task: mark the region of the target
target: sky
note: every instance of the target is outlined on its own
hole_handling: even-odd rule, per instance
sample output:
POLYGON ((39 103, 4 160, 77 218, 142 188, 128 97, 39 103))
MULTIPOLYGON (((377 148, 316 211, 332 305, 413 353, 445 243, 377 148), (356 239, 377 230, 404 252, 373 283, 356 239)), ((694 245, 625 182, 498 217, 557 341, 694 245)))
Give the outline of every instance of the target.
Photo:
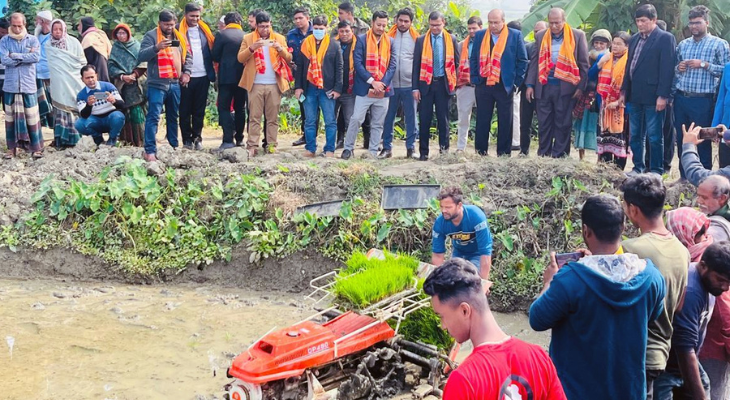
POLYGON ((506 20, 509 21, 522 18, 529 10, 530 6, 530 0, 472 0, 472 7, 480 11, 482 17, 486 18, 487 13, 492 9, 499 8, 504 10, 506 15, 506 20))

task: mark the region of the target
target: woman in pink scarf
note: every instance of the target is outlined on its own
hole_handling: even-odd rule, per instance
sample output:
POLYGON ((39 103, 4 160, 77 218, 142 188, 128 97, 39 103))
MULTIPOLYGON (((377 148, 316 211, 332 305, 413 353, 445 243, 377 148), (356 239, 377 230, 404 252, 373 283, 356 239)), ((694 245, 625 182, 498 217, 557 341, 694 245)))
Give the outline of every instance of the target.
POLYGON ((713 243, 713 238, 707 234, 710 223, 709 217, 699 211, 689 207, 682 207, 667 213, 667 229, 671 231, 690 252, 691 262, 698 262, 706 248, 713 243))

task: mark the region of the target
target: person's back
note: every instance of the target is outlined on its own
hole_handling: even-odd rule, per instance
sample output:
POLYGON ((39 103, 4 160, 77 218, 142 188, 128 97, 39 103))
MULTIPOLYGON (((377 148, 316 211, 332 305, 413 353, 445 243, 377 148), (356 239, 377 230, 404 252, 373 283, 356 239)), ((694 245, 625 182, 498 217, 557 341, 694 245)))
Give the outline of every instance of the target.
POLYGON ((449 377, 443 395, 443 400, 521 399, 549 400, 566 398, 552 362, 546 352, 539 346, 527 343, 515 338, 510 337, 500 343, 488 343, 477 346, 472 352, 449 377))
POLYGON ((661 314, 665 289, 663 278, 650 261, 642 260, 634 254, 585 256, 581 260, 564 265, 552 280, 548 289, 530 307, 530 325, 537 331, 552 329, 550 353, 568 398, 572 400, 591 399, 645 399, 645 361, 647 337, 647 325, 661 314))

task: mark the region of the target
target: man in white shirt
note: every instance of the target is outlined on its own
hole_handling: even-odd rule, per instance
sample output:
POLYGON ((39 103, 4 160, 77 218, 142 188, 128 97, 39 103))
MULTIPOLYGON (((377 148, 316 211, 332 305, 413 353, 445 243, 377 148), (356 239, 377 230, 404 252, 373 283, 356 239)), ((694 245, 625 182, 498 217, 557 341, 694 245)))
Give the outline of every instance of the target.
POLYGON ((192 54, 193 64, 189 83, 181 87, 181 96, 179 112, 180 116, 180 127, 184 148, 191 150, 202 150, 202 140, 201 136, 204 120, 210 82, 215 82, 216 76, 212 59, 212 48, 214 44, 214 38, 209 27, 201 18, 202 7, 194 3, 188 3, 185 7, 185 14, 179 28, 180 33, 185 36, 189 49, 192 54))

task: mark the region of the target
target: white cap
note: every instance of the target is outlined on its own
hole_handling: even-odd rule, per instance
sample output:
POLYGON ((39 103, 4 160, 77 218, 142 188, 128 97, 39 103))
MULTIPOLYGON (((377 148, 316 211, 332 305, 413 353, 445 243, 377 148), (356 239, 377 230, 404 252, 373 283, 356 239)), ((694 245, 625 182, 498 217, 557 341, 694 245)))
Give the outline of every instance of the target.
POLYGON ((221 16, 220 20, 218 21, 221 23, 225 23, 225 16, 221 16))
POLYGON ((44 11, 39 11, 36 16, 39 17, 40 17, 46 20, 51 21, 53 20, 53 16, 51 11, 47 10, 42 10, 44 11))

